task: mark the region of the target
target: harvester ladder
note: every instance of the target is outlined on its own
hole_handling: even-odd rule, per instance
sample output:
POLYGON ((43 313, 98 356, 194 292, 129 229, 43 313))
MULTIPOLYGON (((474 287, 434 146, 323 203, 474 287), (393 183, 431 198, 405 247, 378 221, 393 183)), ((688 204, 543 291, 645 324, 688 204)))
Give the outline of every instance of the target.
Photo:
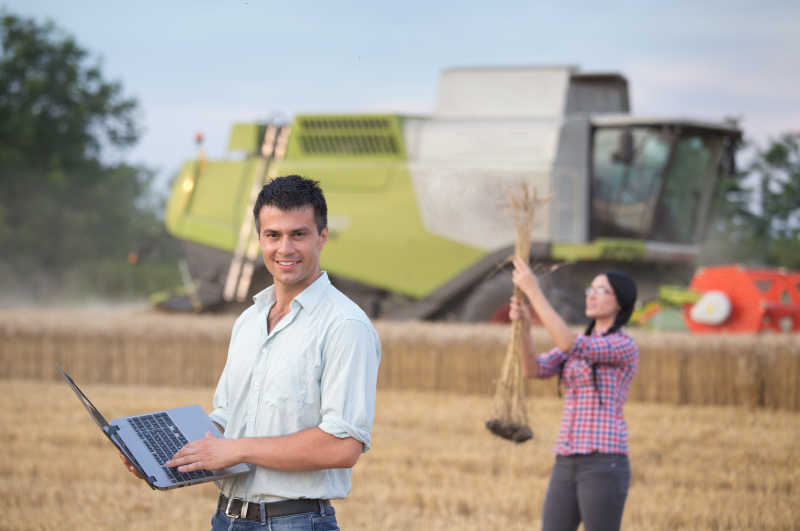
POLYGON ((243 217, 238 240, 228 272, 223 292, 223 299, 229 302, 235 300, 239 302, 244 301, 247 295, 255 268, 258 251, 258 235, 254 230, 254 224, 249 214, 253 209, 259 193, 264 183, 276 177, 278 166, 277 162, 284 159, 291 127, 272 124, 267 127, 261 149, 261 155, 251 189, 247 208, 243 217))

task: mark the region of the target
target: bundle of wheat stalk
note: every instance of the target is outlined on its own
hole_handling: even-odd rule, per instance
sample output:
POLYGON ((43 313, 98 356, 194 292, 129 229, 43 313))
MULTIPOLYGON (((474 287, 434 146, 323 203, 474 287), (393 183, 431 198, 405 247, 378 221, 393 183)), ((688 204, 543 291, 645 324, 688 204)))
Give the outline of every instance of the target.
MULTIPOLYGON (((497 384, 493 402, 492 416, 486 423, 487 428, 494 434, 506 439, 519 443, 525 442, 533 437, 533 433, 529 425, 524 393, 524 384, 521 365, 523 353, 522 320, 514 320, 511 326, 511 332, 500 376, 497 384)), ((508 194, 508 212, 513 222, 516 233, 515 255, 528 262, 530 261, 531 235, 537 208, 549 199, 537 197, 535 185, 523 185, 518 189, 510 190, 508 194)), ((522 300, 524 295, 516 286, 513 293, 518 300, 522 300)))

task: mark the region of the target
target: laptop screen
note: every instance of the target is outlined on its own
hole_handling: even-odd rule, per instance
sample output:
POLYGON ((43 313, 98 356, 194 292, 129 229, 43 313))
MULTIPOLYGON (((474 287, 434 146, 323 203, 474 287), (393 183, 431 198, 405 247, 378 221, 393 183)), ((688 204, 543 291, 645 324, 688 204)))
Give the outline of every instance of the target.
POLYGON ((68 374, 57 364, 58 369, 68 382, 77 396, 84 405, 100 428, 106 431, 106 429, 109 425, 107 421, 104 417, 90 401, 79 388, 68 374))

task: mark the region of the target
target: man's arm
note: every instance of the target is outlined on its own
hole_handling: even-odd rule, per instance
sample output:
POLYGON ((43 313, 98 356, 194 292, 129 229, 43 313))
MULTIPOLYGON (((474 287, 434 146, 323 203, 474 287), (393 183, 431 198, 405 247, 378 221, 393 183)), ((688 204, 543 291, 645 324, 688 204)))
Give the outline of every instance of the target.
POLYGON ((213 470, 244 463, 276 469, 301 471, 352 467, 369 444, 374 411, 375 392, 380 352, 380 346, 373 329, 365 323, 347 319, 329 334, 324 350, 323 372, 320 383, 322 400, 321 407, 322 419, 318 426, 287 435, 270 437, 248 437, 237 439, 212 438, 209 433, 203 440, 189 443, 174 456, 167 466, 178 466, 181 472, 202 469, 213 470))
POLYGON ((323 372, 320 383, 322 420, 318 426, 287 435, 270 437, 248 437, 237 439, 214 438, 209 434, 202 440, 189 443, 167 462, 168 467, 178 466, 181 473, 201 469, 215 470, 241 463, 245 463, 275 469, 304 471, 334 468, 348 468, 354 466, 362 452, 368 448, 374 412, 375 391, 380 353, 380 345, 373 328, 365 323, 347 319, 329 333, 324 349, 323 360, 323 372))
MULTIPOLYGON (((144 479, 137 469, 133 465, 118 448, 117 452, 124 466, 129 470, 129 472, 139 479, 144 479)), ((221 433, 224 433, 224 428, 214 421, 214 425, 219 429, 221 433)))
POLYGON ((225 468, 240 463, 246 463, 274 469, 303 471, 333 468, 349 468, 355 465, 363 450, 363 443, 351 437, 341 438, 329 434, 315 427, 292 434, 278 437, 249 437, 238 439, 223 439, 213 437, 209 434, 203 439, 189 443, 176 453, 165 465, 178 468, 181 473, 200 469, 215 470, 225 468))

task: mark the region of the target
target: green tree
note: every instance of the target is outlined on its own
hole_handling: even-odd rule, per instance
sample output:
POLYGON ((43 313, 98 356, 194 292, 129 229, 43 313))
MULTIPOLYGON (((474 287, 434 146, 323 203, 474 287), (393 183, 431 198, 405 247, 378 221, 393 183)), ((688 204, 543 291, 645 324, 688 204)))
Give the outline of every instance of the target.
POLYGON ((738 262, 750 265, 775 266, 800 270, 800 133, 786 133, 769 142, 766 148, 756 148, 753 159, 746 169, 735 176, 720 183, 717 205, 717 220, 714 224, 704 256, 705 263, 738 262), (745 178, 755 182, 755 187, 749 188, 742 185, 745 178))
POLYGON ((800 133, 786 133, 775 140, 764 150, 760 150, 750 169, 751 173, 757 177, 759 182, 759 192, 757 196, 758 207, 753 219, 753 238, 762 244, 769 263, 771 264, 800 270, 800 133))
POLYGON ((82 275, 101 291, 122 292, 132 290, 126 270, 115 273, 109 263, 122 264, 137 239, 156 236, 163 230, 155 214, 143 206, 151 190, 152 173, 145 168, 104 160, 102 155, 109 150, 121 152, 135 143, 139 136, 136 99, 124 96, 120 82, 106 80, 97 61, 72 38, 61 31, 51 22, 42 23, 3 12, 0 25, 0 179, 0 269, 7 282, 21 283, 28 289, 46 291, 58 290, 82 275), (119 278, 109 284, 96 276, 98 264, 105 264, 105 275, 119 278), (43 277, 53 281, 42 284, 43 277))

